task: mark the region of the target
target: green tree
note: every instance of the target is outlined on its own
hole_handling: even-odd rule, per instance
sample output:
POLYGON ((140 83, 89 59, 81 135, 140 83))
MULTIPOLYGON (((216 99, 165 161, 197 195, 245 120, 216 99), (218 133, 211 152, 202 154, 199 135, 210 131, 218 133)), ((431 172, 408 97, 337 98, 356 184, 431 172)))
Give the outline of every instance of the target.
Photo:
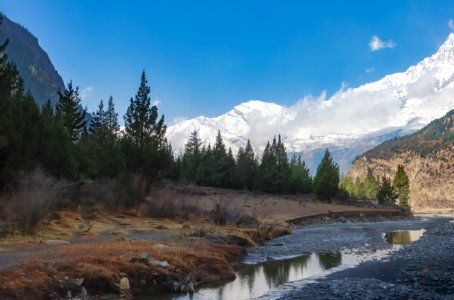
POLYGON ((290 173, 288 182, 288 191, 293 194, 300 193, 306 194, 312 192, 312 178, 310 174, 309 168, 307 168, 304 161, 301 161, 301 157, 299 155, 296 159, 295 155, 290 162, 290 173))
POLYGON ((230 166, 231 161, 228 156, 228 154, 224 143, 220 131, 218 131, 215 144, 212 150, 213 177, 212 180, 214 186, 221 187, 230 187, 231 181, 230 170, 231 164, 230 166))
POLYGON ((85 163, 84 171, 90 176, 96 178, 112 178, 124 176, 125 170, 125 161, 118 136, 119 127, 117 119, 118 115, 115 111, 115 107, 111 96, 108 102, 108 108, 105 111, 103 100, 101 100, 97 111, 93 113, 93 118, 88 135, 81 139, 81 145, 82 159, 85 163))
POLYGON ((349 196, 350 197, 355 197, 354 192, 354 183, 351 177, 349 176, 345 176, 341 181, 340 188, 345 190, 349 196))
POLYGON ((63 126, 62 122, 56 117, 50 101, 47 101, 41 110, 39 125, 40 138, 39 142, 38 159, 41 165, 46 172, 58 178, 63 178, 72 179, 76 177, 78 165, 76 157, 75 145, 73 144, 72 139, 67 130, 63 126))
POLYGON ((339 182, 340 178, 338 165, 334 162, 328 149, 326 149, 323 157, 317 169, 316 174, 314 178, 314 191, 317 196, 321 199, 329 199, 337 193, 339 189, 339 182))
POLYGON ((396 191, 398 195, 398 197, 399 205, 403 207, 408 208, 409 206, 409 194, 410 190, 409 179, 402 165, 398 165, 397 171, 393 181, 393 186, 396 191))
POLYGON ((192 181, 196 181, 198 167, 200 163, 201 157, 201 147, 202 143, 200 138, 198 137, 198 133, 195 129, 190 135, 188 142, 186 143, 184 153, 181 159, 182 171, 183 177, 187 180, 192 181))
POLYGON ((376 199, 379 185, 376 178, 373 174, 372 170, 369 167, 363 184, 364 194, 365 198, 370 200, 372 199, 376 199))
POLYGON ((277 161, 271 145, 268 141, 264 150, 260 164, 258 169, 257 180, 256 186, 257 186, 259 190, 266 192, 273 193, 277 193, 280 187, 276 184, 276 180, 278 172, 277 167, 277 161))
POLYGON ((256 175, 257 169, 257 161, 250 142, 249 139, 245 148, 240 147, 240 148, 237 154, 236 171, 236 176, 238 180, 238 187, 245 189, 252 190, 254 183, 256 175))
POLYGON ((211 147, 210 143, 207 148, 203 147, 202 146, 201 155, 201 159, 197 170, 196 179, 197 183, 201 185, 214 186, 215 184, 214 177, 215 179, 214 170, 214 163, 213 152, 211 148, 211 147))
POLYGON ((229 188, 235 188, 237 185, 237 181, 238 181, 235 176, 236 164, 235 157, 234 159, 233 153, 230 147, 229 148, 227 154, 225 165, 226 170, 225 168, 224 183, 224 187, 229 188))
POLYGON ((164 115, 159 118, 157 105, 151 105, 150 95, 150 89, 146 78, 145 71, 143 71, 141 77, 140 85, 134 99, 130 98, 130 104, 124 117, 125 121, 125 133, 123 141, 123 149, 126 160, 128 171, 144 175, 150 183, 164 177, 170 169, 173 154, 169 153, 170 148, 165 137, 166 127, 164 123, 164 115))
POLYGON ((39 131, 39 109, 30 93, 25 94, 23 82, 15 66, 8 61, 5 51, 8 44, 8 39, 0 46, 0 188, 12 183, 19 174, 33 170, 37 165, 38 142, 40 134, 39 131))
POLYGON ((273 139, 272 150, 276 159, 277 175, 275 179, 276 183, 275 183, 278 188, 278 192, 283 193, 287 191, 288 180, 289 174, 289 166, 288 155, 286 151, 285 147, 281 139, 281 135, 279 133, 277 142, 275 138, 273 139))
POLYGON ((398 197, 398 195, 395 191, 391 183, 391 180, 383 176, 377 193, 377 197, 378 201, 380 204, 389 203, 394 203, 398 197))
POLYGON ((57 105, 56 112, 58 118, 60 118, 64 127, 68 132, 72 139, 75 140, 79 139, 82 132, 85 127, 85 110, 81 110, 81 99, 79 95, 78 86, 74 89, 71 80, 68 84, 63 93, 58 92, 59 98, 57 105))

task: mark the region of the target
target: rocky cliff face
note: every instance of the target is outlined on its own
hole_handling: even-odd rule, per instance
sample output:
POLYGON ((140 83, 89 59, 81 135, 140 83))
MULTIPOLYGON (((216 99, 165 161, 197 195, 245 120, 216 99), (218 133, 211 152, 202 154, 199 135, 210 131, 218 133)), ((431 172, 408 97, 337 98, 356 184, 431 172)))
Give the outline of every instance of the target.
POLYGON ((366 175, 367 169, 371 168, 376 176, 386 176, 393 179, 399 164, 403 165, 410 181, 410 205, 415 212, 426 212, 449 209, 454 211, 454 111, 450 111, 445 117, 434 121, 421 130, 409 136, 385 143, 367 152, 355 161, 349 171, 349 176, 363 179, 366 175))
POLYGON ((36 37, 32 35, 29 31, 20 25, 12 21, 3 15, 3 21, 0 27, 0 43, 3 43, 6 39, 10 39, 6 52, 10 61, 15 64, 21 76, 24 81, 25 89, 30 91, 37 103, 41 106, 49 99, 53 105, 57 102, 58 96, 57 91, 64 91, 64 82, 54 67, 47 54, 40 46, 36 37))
POLYGON ((371 158, 369 162, 364 156, 354 162, 348 175, 354 178, 358 177, 363 179, 366 175, 369 166, 376 176, 387 176, 389 179, 394 177, 399 164, 404 165, 405 170, 410 180, 410 205, 415 212, 427 212, 439 209, 454 209, 454 146, 449 149, 444 149, 425 157, 422 157, 416 153, 408 152, 396 155, 390 159, 371 158))

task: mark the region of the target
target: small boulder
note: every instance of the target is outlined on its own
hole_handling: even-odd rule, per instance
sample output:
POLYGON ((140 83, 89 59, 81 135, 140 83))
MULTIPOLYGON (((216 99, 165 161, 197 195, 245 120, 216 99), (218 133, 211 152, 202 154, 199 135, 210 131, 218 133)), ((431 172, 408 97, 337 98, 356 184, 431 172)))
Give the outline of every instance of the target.
POLYGON ((122 277, 120 280, 120 290, 128 290, 130 289, 130 285, 129 280, 127 277, 122 277))

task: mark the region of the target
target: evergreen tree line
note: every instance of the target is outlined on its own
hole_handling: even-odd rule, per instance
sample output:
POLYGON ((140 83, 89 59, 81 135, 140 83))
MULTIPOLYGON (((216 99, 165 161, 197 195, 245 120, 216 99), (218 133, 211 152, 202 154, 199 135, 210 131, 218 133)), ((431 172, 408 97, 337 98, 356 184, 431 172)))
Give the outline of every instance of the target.
POLYGON ((396 174, 392 181, 384 175, 380 180, 379 176, 375 177, 371 168, 369 168, 363 181, 358 177, 354 180, 348 176, 342 176, 340 184, 340 188, 346 191, 350 197, 358 199, 374 200, 377 199, 381 203, 393 203, 397 201, 401 207, 409 207, 409 179, 402 165, 398 165, 396 174))
POLYGON ((0 47, 0 190, 13 190, 20 177, 38 168, 57 178, 75 180, 88 177, 95 179, 113 179, 127 186, 135 175, 139 175, 148 185, 167 176, 173 165, 172 150, 165 137, 166 128, 163 115, 159 116, 157 107, 150 102, 150 89, 144 71, 142 74, 139 87, 135 96, 130 99, 130 104, 124 117, 126 130, 121 134, 113 98, 109 97, 106 107, 102 99, 90 125, 86 121, 86 111, 82 107, 78 87, 73 87, 72 82, 68 83, 64 91, 58 92, 59 98, 58 102, 54 107, 49 101, 42 107, 38 107, 32 95, 24 90, 24 84, 15 66, 8 59, 5 50, 8 45, 8 39, 0 47))
MULTIPOLYGON (((13 190, 18 178, 38 168, 57 178, 75 180, 86 177, 98 180, 116 180, 120 185, 128 186, 136 175, 144 179, 147 186, 166 177, 176 180, 184 180, 202 185, 217 187, 254 190, 272 193, 315 193, 320 199, 329 199, 339 192, 339 169, 327 149, 314 177, 311 176, 308 168, 300 156, 289 159, 280 135, 267 143, 260 161, 256 156, 249 141, 234 157, 231 148, 227 149, 219 131, 214 145, 203 146, 196 131, 191 133, 182 156, 174 159, 171 146, 165 138, 166 128, 163 115, 159 116, 157 106, 151 104, 150 89, 144 71, 141 76, 139 88, 135 96, 130 98, 130 104, 124 117, 125 130, 121 133, 112 96, 105 105, 102 99, 90 125, 86 123, 86 110, 82 109, 78 87, 69 82, 64 91, 60 91, 58 103, 54 106, 49 101, 42 107, 38 107, 31 94, 25 91, 23 82, 15 66, 8 60, 5 50, 8 44, 7 39, 0 47, 0 190, 13 190)), ((400 165, 392 185, 388 179, 379 180, 369 171, 364 181, 353 181, 347 177, 342 180, 340 187, 344 189, 353 197, 391 201, 397 197, 402 205, 408 205, 408 178, 400 165)))
POLYGON ((249 139, 245 147, 240 147, 235 158, 231 149, 227 150, 219 130, 214 145, 203 145, 196 130, 190 136, 185 146, 184 153, 175 160, 174 179, 183 180, 201 185, 217 187, 263 191, 269 193, 287 193, 294 194, 301 193, 306 194, 314 192, 322 199, 328 199, 338 193, 339 179, 339 169, 327 149, 314 178, 311 175, 309 169, 300 156, 294 156, 290 161, 280 135, 274 137, 272 141, 267 143, 263 152, 261 160, 258 159, 253 150, 249 139))

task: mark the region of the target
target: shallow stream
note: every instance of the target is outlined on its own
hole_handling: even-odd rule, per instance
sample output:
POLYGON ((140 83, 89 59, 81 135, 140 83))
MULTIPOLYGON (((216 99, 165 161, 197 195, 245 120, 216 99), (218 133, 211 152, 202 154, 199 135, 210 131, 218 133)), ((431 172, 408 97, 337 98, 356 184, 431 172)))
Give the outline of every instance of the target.
MULTIPOLYGON (((263 262, 252 264, 243 263, 237 268, 236 279, 232 281, 209 286, 203 286, 194 295, 174 294, 153 294, 151 299, 176 300, 188 299, 201 300, 209 299, 228 300, 239 300, 252 298, 261 296, 270 290, 288 282, 323 276, 333 271, 333 268, 339 269, 350 268, 360 264, 357 256, 350 251, 330 253, 312 253, 309 255, 303 255, 285 258, 280 257, 270 258, 263 262)), ((404 247, 421 238, 425 230, 397 230, 384 233, 383 237, 394 249, 404 247)))

